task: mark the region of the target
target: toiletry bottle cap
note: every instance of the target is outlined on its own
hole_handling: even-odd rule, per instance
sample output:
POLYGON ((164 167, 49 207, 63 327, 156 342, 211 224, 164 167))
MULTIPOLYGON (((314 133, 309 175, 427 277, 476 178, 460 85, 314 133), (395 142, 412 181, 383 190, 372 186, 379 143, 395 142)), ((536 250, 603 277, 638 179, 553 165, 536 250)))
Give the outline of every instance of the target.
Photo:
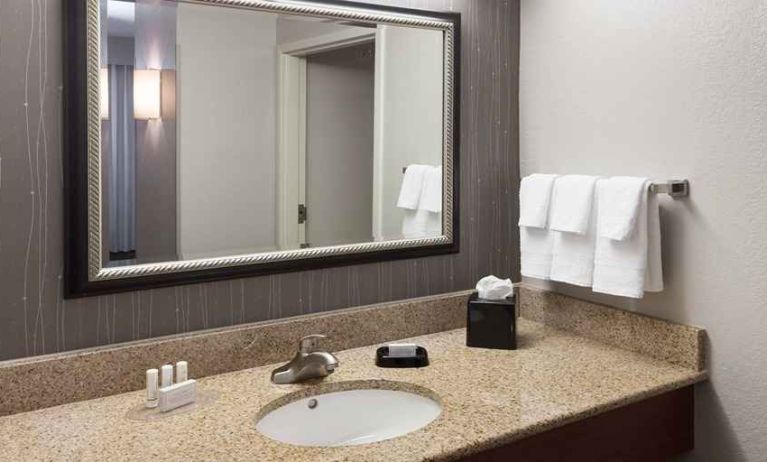
POLYGON ((187 361, 180 361, 176 363, 176 383, 182 383, 188 380, 188 365, 187 361))
POLYGON ((169 364, 161 366, 160 381, 160 387, 162 388, 170 386, 173 384, 173 366, 169 364))

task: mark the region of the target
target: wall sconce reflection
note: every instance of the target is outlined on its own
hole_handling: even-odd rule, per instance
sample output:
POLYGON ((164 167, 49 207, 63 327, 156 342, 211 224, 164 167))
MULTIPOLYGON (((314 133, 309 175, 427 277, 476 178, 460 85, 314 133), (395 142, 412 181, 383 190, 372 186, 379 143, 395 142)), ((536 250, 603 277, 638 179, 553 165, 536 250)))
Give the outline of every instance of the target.
POLYGON ((100 103, 100 118, 103 120, 109 120, 109 75, 108 68, 100 68, 99 73, 99 81, 100 103))
POLYGON ((133 88, 134 106, 134 118, 140 120, 160 119, 161 115, 161 71, 156 69, 143 69, 141 70, 134 70, 133 88))

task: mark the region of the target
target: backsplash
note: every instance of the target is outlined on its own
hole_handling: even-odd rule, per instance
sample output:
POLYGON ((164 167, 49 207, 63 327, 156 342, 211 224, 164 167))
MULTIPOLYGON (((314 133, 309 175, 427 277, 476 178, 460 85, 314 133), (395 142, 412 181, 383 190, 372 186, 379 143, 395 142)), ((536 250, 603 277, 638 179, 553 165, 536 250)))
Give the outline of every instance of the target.
POLYGON ((62 0, 0 2, 0 136, 0 217, 0 291, 4 300, 0 315, 0 360, 43 354, 139 339, 439 293, 469 288, 483 275, 516 276, 518 272, 517 206, 514 192, 518 186, 517 82, 518 78, 519 5, 517 1, 480 2, 465 0, 377 1, 409 7, 452 10, 462 12, 460 198, 460 254, 191 285, 74 300, 63 300, 62 138, 62 0))
MULTIPOLYGON (((7 361, 0 365, 0 416, 138 390, 145 387, 144 370, 183 359, 189 362, 190 372, 195 379, 287 361, 295 354, 298 338, 321 331, 329 336, 321 345, 333 352, 400 339, 463 328, 466 324, 466 306, 470 290, 397 302, 385 303, 292 318, 150 339, 113 346, 7 361), (56 386, 56 394, 47 391, 56 386), (105 367, 106 363, 120 367, 105 367)), ((604 349, 610 345, 696 372, 702 377, 707 375, 705 348, 707 340, 704 329, 669 322, 545 291, 526 285, 520 285, 518 298, 519 322, 537 323, 540 328, 576 335, 604 349)), ((536 334, 528 331, 518 336, 520 353, 531 350, 536 334)), ((462 344, 466 343, 466 333, 455 332, 462 344)))
POLYGON ((447 294, 304 316, 287 320, 278 320, 145 340, 120 345, 6 361, 0 367, 0 416, 142 389, 145 385, 144 370, 184 358, 189 362, 191 377, 200 378, 289 360, 295 354, 299 338, 319 331, 329 336, 322 344, 332 352, 398 339, 459 328, 465 325, 466 291, 447 294), (48 393, 54 387, 58 393, 48 393))

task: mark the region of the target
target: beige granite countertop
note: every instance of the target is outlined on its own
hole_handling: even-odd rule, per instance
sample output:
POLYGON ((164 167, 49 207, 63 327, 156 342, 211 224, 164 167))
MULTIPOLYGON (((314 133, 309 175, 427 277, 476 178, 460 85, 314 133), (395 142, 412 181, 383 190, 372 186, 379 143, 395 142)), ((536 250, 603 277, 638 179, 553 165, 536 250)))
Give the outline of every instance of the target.
POLYGON ((408 382, 427 388, 440 397, 444 410, 439 418, 424 428, 401 437, 368 445, 334 448, 302 448, 279 443, 262 436, 255 429, 255 416, 265 405, 287 394, 317 385, 276 386, 269 381, 270 365, 200 379, 200 389, 217 397, 215 402, 187 412, 152 421, 136 421, 125 417, 131 408, 142 404, 144 392, 132 392, 13 415, 0 418, 0 460, 17 461, 38 460, 235 461, 395 461, 454 460, 463 455, 496 446, 635 401, 704 380, 706 373, 676 365, 520 318, 518 327, 520 349, 511 351, 466 348, 463 328, 411 339, 429 349, 431 366, 421 369, 380 369, 373 362, 376 345, 338 352, 339 370, 321 383, 324 390, 344 387, 339 382, 359 380, 408 382))

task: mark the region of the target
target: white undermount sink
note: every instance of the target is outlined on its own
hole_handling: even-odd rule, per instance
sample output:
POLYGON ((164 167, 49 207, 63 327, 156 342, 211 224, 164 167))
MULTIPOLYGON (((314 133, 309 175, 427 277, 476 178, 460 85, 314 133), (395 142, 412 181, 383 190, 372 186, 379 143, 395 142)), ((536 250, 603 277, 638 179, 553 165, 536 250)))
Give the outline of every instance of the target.
POLYGON ((442 410, 441 405, 434 400, 422 395, 404 391, 381 389, 355 389, 345 391, 331 392, 303 398, 290 402, 267 413, 256 424, 257 430, 268 437, 281 442, 301 446, 344 446, 365 444, 398 437, 422 428, 437 418, 442 410))

